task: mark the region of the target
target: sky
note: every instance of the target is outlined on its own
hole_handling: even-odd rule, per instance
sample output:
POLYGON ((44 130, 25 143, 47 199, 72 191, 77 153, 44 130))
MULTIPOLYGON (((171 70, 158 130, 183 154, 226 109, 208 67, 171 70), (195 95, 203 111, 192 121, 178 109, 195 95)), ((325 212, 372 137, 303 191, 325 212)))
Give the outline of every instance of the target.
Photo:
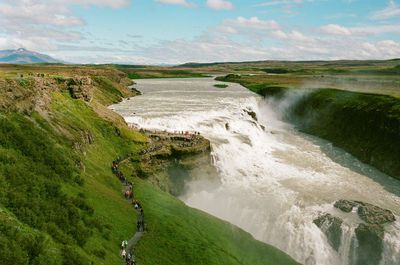
POLYGON ((0 0, 0 50, 23 48, 47 54, 63 61, 73 63, 167 64, 179 64, 189 62, 210 62, 272 60, 300 60, 381 59, 400 58, 400 0, 0 0))

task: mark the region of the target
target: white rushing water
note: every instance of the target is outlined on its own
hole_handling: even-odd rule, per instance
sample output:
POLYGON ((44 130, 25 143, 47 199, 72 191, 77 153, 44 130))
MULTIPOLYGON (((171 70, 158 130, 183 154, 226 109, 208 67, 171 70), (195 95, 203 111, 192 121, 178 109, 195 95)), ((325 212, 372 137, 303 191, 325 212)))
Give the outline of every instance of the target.
POLYGON ((381 264, 400 264, 400 182, 392 179, 372 168, 363 164, 348 154, 317 138, 299 133, 290 125, 280 121, 281 110, 295 99, 291 98, 279 103, 264 101, 261 97, 236 84, 231 84, 226 88, 217 88, 212 85, 218 82, 208 79, 181 79, 137 80, 137 88, 144 94, 110 107, 124 116, 128 123, 138 124, 142 128, 172 131, 198 131, 211 141, 214 161, 219 173, 222 185, 212 187, 206 183, 194 182, 189 184, 188 191, 181 199, 188 205, 202 210, 236 225, 249 232, 257 239, 275 246, 284 251, 301 263, 310 264, 348 264, 349 260, 351 240, 354 230, 361 221, 355 213, 346 214, 334 208, 333 203, 340 199, 356 200, 370 203, 391 210, 396 216, 397 221, 385 226, 384 250, 381 264), (328 243, 325 235, 313 222, 320 212, 326 212, 344 219, 342 245, 337 253, 328 243), (258 122, 254 121, 244 110, 251 110, 257 114, 258 122))

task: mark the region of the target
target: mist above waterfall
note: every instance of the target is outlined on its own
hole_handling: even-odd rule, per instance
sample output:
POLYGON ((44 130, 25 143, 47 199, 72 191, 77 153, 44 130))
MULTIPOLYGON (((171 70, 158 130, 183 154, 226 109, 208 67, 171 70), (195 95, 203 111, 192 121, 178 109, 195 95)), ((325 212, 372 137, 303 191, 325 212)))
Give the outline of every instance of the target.
MULTIPOLYGON (((231 84, 226 88, 214 88, 215 81, 208 79, 177 79, 173 80, 137 80, 137 87, 144 95, 111 107, 124 116, 127 121, 148 129, 158 129, 170 131, 181 130, 198 131, 211 141, 213 159, 219 173, 220 183, 197 181, 187 184, 185 195, 180 198, 190 206, 200 209, 236 225, 251 233, 255 238, 278 247, 300 262, 307 264, 349 264, 352 240, 355 228, 360 221, 356 214, 345 215, 331 205, 337 200, 346 199, 368 202, 393 211, 398 217, 400 213, 400 198, 398 193, 389 191, 385 186, 393 186, 395 191, 400 189, 400 184, 374 169, 363 164, 350 155, 334 147, 328 142, 300 133, 291 125, 282 121, 285 111, 295 102, 307 92, 288 94, 280 100, 266 100, 236 84, 231 84), (343 239, 338 251, 334 250, 328 242, 325 234, 312 222, 322 211, 343 218, 343 239), (256 114, 257 120, 248 113, 250 110, 256 114), (353 169, 345 163, 353 165, 360 170, 353 169), (380 178, 379 182, 373 178, 380 178)), ((398 264, 400 260, 400 223, 397 221, 386 228, 391 234, 386 233, 382 264, 398 264)))

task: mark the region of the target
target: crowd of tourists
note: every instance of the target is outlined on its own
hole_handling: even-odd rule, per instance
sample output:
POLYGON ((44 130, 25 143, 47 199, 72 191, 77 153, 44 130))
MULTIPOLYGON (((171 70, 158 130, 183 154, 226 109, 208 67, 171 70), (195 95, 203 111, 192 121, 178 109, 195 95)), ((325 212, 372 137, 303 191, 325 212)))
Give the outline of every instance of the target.
POLYGON ((144 132, 152 139, 154 145, 159 148, 161 149, 162 146, 166 144, 171 143, 177 146, 178 147, 196 147, 200 142, 202 138, 199 132, 181 131, 174 131, 174 133, 163 131, 164 132, 158 131, 141 130, 144 132))
POLYGON ((122 252, 121 250, 121 255, 123 262, 127 265, 136 265, 133 254, 133 250, 130 250, 128 254, 126 248, 128 244, 128 243, 125 239, 123 242, 122 240, 121 246, 122 252))
MULTIPOLYGON (((124 186, 124 193, 125 199, 129 200, 137 212, 138 214, 136 223, 138 232, 144 232, 146 229, 146 225, 144 222, 144 215, 143 208, 139 201, 134 197, 134 183, 126 178, 122 172, 118 169, 119 165, 124 159, 119 158, 113 162, 112 167, 111 166, 112 173, 116 175, 123 184, 124 186)), ((128 241, 124 240, 121 244, 121 257, 125 265, 136 265, 132 249, 128 249, 129 247, 132 248, 132 246, 128 246, 128 241)))

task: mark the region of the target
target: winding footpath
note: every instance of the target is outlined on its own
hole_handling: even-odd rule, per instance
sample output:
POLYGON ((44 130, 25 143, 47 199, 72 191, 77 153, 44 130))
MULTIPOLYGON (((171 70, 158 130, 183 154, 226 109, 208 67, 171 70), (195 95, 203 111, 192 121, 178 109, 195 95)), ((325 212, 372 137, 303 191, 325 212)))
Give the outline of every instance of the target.
MULTIPOLYGON (((137 210, 137 218, 136 222, 137 226, 137 231, 129 241, 122 241, 121 248, 120 254, 123 265, 136 265, 133 249, 136 244, 137 244, 144 234, 146 230, 146 226, 144 220, 144 212, 141 205, 134 197, 133 183, 127 179, 124 175, 118 168, 119 164, 129 159, 129 155, 124 158, 118 158, 117 160, 113 161, 111 169, 112 173, 118 177, 122 184, 122 193, 127 201, 137 210)), ((141 129, 141 132, 146 134, 151 140, 152 146, 134 155, 140 155, 152 154, 162 149, 164 145, 172 144, 181 148, 191 148, 199 146, 204 143, 205 139, 197 132, 182 131, 173 133, 167 132, 145 130, 141 129)), ((133 152, 130 156, 134 156, 133 152)))
POLYGON ((133 253, 133 248, 139 241, 145 232, 144 214, 143 209, 139 202, 133 198, 133 183, 130 181, 128 181, 121 171, 117 170, 120 163, 128 159, 127 157, 123 159, 118 158, 118 159, 114 161, 111 169, 113 174, 114 174, 119 178, 123 185, 122 192, 125 196, 126 200, 136 209, 137 213, 137 231, 131 239, 127 243, 124 248, 122 246, 120 253, 122 264, 127 265, 136 265, 135 259, 133 253), (125 251, 125 255, 123 255, 123 251, 125 251), (132 255, 127 255, 132 252, 132 255))

